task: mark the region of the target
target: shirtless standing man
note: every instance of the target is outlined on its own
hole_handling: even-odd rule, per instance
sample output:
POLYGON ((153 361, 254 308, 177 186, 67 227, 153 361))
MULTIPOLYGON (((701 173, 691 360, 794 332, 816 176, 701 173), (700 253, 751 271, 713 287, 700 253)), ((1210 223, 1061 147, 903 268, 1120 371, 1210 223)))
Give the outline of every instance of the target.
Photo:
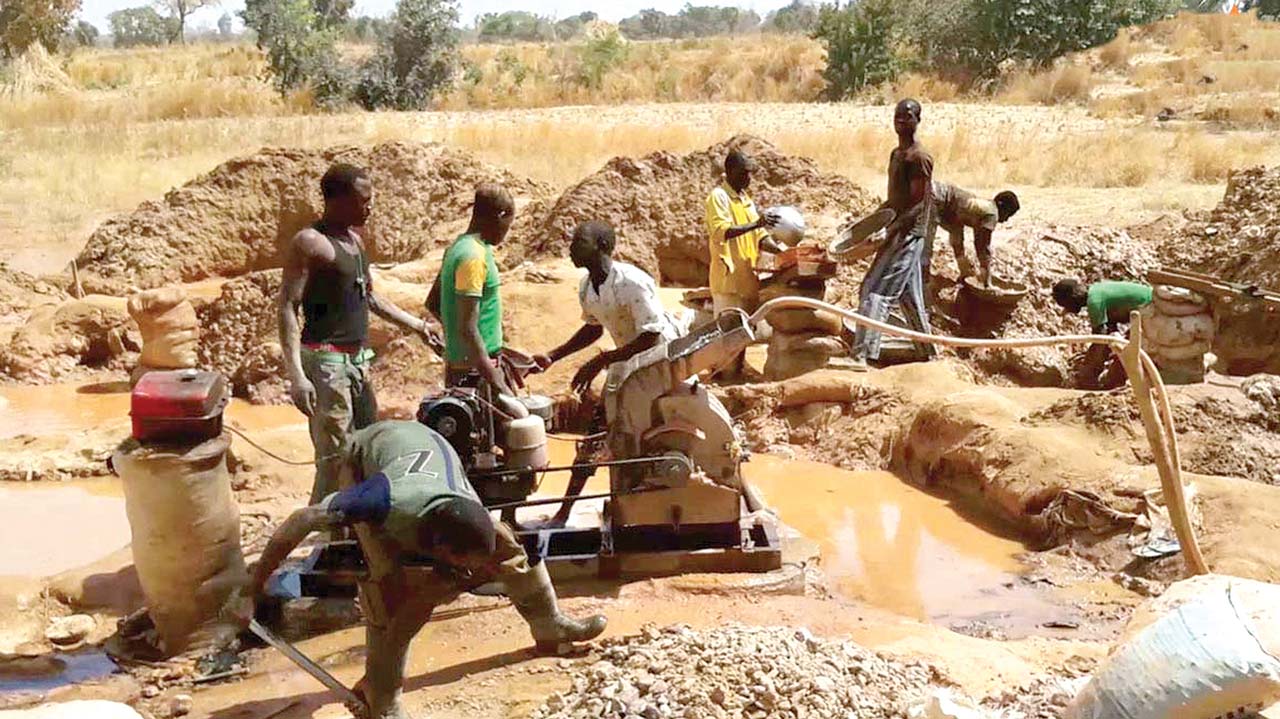
POLYGON ((351 433, 376 421, 377 405, 368 374, 373 353, 368 344, 369 312, 420 336, 433 347, 440 345, 437 335, 424 320, 413 316, 374 294, 367 255, 359 230, 367 221, 372 204, 372 184, 365 169, 339 162, 328 169, 320 183, 324 204, 323 216, 314 225, 297 233, 287 244, 281 291, 278 300, 279 334, 292 403, 308 417, 315 456, 316 472, 310 500, 311 505, 337 490, 337 467, 351 433), (302 309, 303 325, 299 327, 298 310, 302 309))
MULTIPOLYGON (((886 229, 886 239, 864 278, 860 291, 860 314, 885 322, 894 303, 899 304, 911 329, 924 333, 932 333, 925 301, 923 261, 927 256, 937 226, 932 187, 933 159, 915 137, 922 115, 920 103, 906 98, 895 107, 894 125, 899 142, 891 154, 888 172, 887 199, 883 206, 896 211, 896 217, 886 229)), ((852 355, 857 369, 865 370, 869 361, 879 360, 881 332, 858 326, 852 355)), ((925 359, 933 356, 933 345, 917 344, 918 350, 925 359)))

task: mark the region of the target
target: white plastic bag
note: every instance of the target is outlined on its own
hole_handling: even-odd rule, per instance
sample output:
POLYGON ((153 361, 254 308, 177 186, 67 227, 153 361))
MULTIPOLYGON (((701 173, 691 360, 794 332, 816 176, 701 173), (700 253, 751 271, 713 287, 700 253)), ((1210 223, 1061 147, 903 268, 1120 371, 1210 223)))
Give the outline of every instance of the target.
POLYGON ((767 209, 764 214, 776 217, 776 224, 769 230, 771 237, 787 246, 795 246, 802 240, 807 229, 803 215, 798 209, 792 206, 778 206, 767 209))
MULTIPOLYGON (((1199 577, 1176 585, 1153 605, 1158 609, 1169 608, 1153 621, 1129 637, 1111 655, 1066 710, 1065 719, 1207 719, 1256 712, 1280 700, 1280 660, 1275 656, 1280 644, 1280 586, 1229 577, 1199 577)), ((1152 609, 1136 612, 1134 622, 1142 622, 1153 614, 1152 609)))

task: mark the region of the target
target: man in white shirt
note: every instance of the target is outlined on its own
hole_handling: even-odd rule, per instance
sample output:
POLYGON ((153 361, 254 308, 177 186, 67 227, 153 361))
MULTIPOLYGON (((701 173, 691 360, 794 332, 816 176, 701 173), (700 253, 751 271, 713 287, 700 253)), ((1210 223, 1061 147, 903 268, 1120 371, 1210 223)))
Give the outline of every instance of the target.
MULTIPOLYGON (((654 279, 641 269, 612 258, 616 240, 613 228, 605 221, 587 221, 576 227, 570 247, 570 256, 575 266, 588 270, 579 287, 583 324, 573 336, 551 351, 534 358, 541 369, 546 370, 556 362, 591 346, 607 331, 616 349, 601 352, 584 364, 574 376, 571 385, 575 391, 585 392, 599 373, 615 362, 625 361, 638 354, 683 335, 688 329, 688 321, 674 316, 663 309, 654 279)), ((590 472, 573 472, 566 495, 579 495, 589 476, 590 472)), ((551 526, 562 526, 567 522, 573 501, 568 499, 550 522, 551 526)), ((583 442, 575 463, 589 461, 597 449, 590 442, 583 442)), ((604 430, 601 408, 597 408, 592 434, 604 430)))

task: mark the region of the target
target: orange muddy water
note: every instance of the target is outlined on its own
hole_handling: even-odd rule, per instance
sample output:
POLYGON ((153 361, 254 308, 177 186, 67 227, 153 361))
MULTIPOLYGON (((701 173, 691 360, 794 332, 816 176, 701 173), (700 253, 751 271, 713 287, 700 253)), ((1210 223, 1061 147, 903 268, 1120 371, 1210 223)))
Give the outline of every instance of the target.
MULTIPOLYGON (((38 436, 51 433, 90 429, 128 418, 130 403, 129 387, 126 381, 82 385, 64 384, 45 386, 16 386, 0 387, 0 439, 23 435, 38 436)), ((257 406, 237 399, 231 402, 227 414, 229 422, 247 430, 263 430, 304 423, 305 418, 292 406, 257 406)))

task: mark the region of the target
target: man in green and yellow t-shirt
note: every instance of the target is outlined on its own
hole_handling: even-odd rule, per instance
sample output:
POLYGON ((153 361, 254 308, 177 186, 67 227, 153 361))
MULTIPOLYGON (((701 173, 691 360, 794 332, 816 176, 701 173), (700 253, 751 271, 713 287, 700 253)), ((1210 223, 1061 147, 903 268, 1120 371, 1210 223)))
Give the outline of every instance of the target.
POLYGON ((473 370, 500 395, 514 395, 495 361, 503 348, 502 309, 499 274, 493 251, 505 239, 514 218, 514 202, 508 191, 500 185, 487 184, 477 187, 471 221, 465 233, 456 239, 446 251, 440 273, 427 298, 427 307, 443 324, 447 371, 446 382, 451 384, 473 370))

